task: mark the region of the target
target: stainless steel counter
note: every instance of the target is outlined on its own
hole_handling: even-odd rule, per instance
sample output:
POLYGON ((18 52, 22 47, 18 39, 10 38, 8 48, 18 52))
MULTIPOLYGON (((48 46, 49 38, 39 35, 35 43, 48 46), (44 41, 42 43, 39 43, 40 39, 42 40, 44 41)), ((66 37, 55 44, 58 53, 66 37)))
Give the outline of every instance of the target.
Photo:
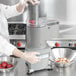
POLYGON ((18 64, 15 69, 10 72, 6 73, 1 73, 0 71, 0 76, 76 76, 76 65, 71 66, 65 69, 59 69, 55 67, 54 69, 49 71, 47 70, 38 71, 33 73, 29 75, 27 75, 27 68, 25 64, 25 61, 20 59, 19 60, 18 64))

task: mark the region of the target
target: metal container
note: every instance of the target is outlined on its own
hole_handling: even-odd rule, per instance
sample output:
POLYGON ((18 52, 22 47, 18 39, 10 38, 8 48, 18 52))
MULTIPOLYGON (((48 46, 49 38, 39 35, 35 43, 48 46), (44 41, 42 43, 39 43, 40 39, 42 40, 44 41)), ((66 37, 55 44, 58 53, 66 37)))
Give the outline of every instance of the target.
POLYGON ((35 25, 39 24, 38 23, 39 15, 39 5, 35 5, 29 4, 28 10, 29 16, 29 20, 31 20, 35 21, 35 25))
POLYGON ((52 60, 50 61, 53 61, 56 66, 60 68, 64 68, 69 66, 73 64, 76 60, 76 52, 74 50, 67 48, 55 48, 51 50, 52 60), (66 63, 57 63, 56 60, 57 59, 59 58, 66 58, 70 61, 69 62, 65 64, 66 63))
POLYGON ((26 38, 26 47, 29 49, 37 49, 46 48, 47 47, 46 42, 47 40, 51 40, 53 38, 57 38, 59 34, 58 31, 59 33, 59 24, 58 26, 59 22, 54 20, 44 18, 40 18, 42 19, 39 19, 38 23, 39 21, 39 25, 35 26, 34 24, 33 27, 30 23, 27 27, 26 35, 27 33, 26 38))
POLYGON ((8 62, 8 63, 13 65, 13 67, 4 69, 0 69, 0 72, 9 72, 15 68, 17 64, 17 58, 12 57, 8 57, 4 56, 6 57, 0 57, 0 63, 5 61, 8 62))

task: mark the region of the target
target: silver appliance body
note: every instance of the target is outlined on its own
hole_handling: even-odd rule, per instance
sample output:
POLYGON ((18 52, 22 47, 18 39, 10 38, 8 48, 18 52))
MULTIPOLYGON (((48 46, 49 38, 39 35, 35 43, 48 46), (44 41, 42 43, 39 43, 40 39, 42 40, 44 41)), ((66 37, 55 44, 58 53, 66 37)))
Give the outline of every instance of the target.
MULTIPOLYGON (((53 38, 57 38, 59 34, 58 31, 59 33, 59 22, 55 20, 50 19, 52 18, 47 18, 47 16, 42 17, 41 15, 40 17, 40 12, 41 12, 39 7, 40 7, 41 4, 37 5, 34 6, 30 4, 28 8, 29 17, 28 20, 26 31, 26 46, 25 47, 27 51, 36 51, 40 53, 40 55, 41 61, 39 63, 33 64, 27 63, 28 67, 28 73, 30 73, 36 71, 45 69, 49 69, 50 65, 49 67, 49 58, 50 50, 46 43, 47 40, 51 40, 53 38)), ((44 4, 43 1, 42 3, 44 4)))
POLYGON ((33 73, 33 72, 42 70, 47 69, 51 69, 50 65, 49 67, 50 63, 49 61, 50 55, 50 48, 46 47, 48 48, 41 49, 37 49, 33 50, 29 49, 25 49, 29 52, 31 52, 35 51, 40 53, 40 62, 33 64, 31 64, 27 62, 26 63, 28 67, 28 73, 33 73))
POLYGON ((47 69, 51 69, 51 67, 49 65, 49 61, 50 55, 49 57, 50 52, 50 48, 47 46, 46 42, 47 40, 51 40, 53 38, 57 38, 59 34, 58 31, 59 33, 59 22, 55 20, 51 20, 49 17, 48 20, 45 16, 45 18, 39 18, 38 20, 38 24, 37 25, 29 23, 28 24, 26 28, 26 46, 25 47, 27 51, 36 51, 40 53, 40 55, 41 61, 35 64, 26 63, 28 66, 28 73, 30 73, 40 70, 47 69))
POLYGON ((27 24, 27 28, 26 32, 27 30, 26 35, 26 47, 29 49, 37 49, 42 48, 40 49, 45 48, 48 46, 46 46, 46 42, 47 40, 51 40, 53 38, 58 38, 59 34, 59 22, 54 20, 52 20, 49 18, 50 19, 44 18, 40 18, 38 22, 40 23, 36 26, 32 26, 30 23, 29 27, 27 24))

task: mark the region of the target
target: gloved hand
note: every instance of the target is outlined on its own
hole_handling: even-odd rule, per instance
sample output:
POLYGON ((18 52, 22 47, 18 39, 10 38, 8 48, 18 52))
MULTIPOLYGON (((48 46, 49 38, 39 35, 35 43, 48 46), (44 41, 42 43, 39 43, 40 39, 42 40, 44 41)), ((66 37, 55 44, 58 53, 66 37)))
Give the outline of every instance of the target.
POLYGON ((35 55, 41 55, 37 52, 26 52, 24 53, 23 54, 21 58, 25 59, 26 61, 32 64, 36 63, 40 61, 40 57, 35 55))

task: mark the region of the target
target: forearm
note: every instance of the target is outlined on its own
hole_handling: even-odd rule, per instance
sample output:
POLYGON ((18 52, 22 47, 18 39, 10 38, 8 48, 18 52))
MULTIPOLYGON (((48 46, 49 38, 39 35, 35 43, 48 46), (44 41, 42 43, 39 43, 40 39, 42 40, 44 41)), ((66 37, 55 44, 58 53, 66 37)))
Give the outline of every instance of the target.
POLYGON ((39 53, 37 52, 24 52, 24 53, 19 50, 16 48, 15 48, 12 53, 13 53, 13 55, 21 58, 32 64, 33 64, 40 61, 40 58, 35 55, 39 55, 39 53))
POLYGON ((23 54, 23 52, 16 48, 15 48, 12 53, 13 55, 18 57, 22 58, 23 54))
POLYGON ((19 13, 23 11, 25 7, 27 7, 28 4, 26 4, 28 3, 23 0, 20 0, 16 7, 16 8, 19 13))
POLYGON ((25 7, 25 5, 23 5, 19 2, 16 7, 16 8, 19 13, 23 11, 25 7))

